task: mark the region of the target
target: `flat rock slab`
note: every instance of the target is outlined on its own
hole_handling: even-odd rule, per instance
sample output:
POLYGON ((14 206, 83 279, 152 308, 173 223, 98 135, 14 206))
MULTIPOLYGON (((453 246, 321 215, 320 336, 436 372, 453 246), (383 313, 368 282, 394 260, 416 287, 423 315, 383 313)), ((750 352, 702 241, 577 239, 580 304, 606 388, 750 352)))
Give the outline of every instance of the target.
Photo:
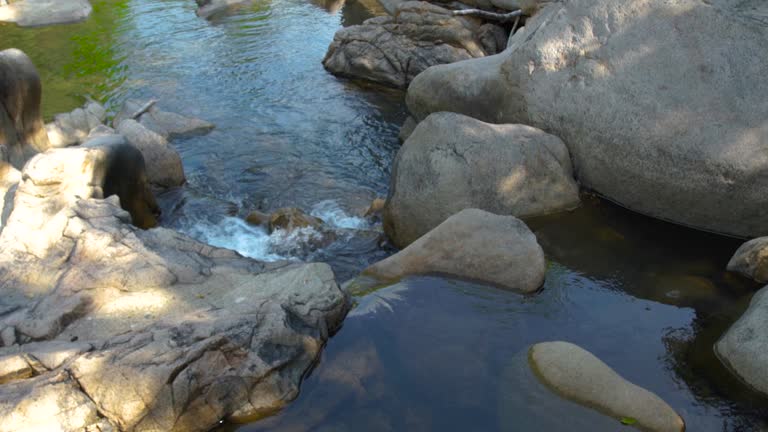
POLYGON ((566 342, 544 342, 532 346, 529 352, 529 361, 535 373, 545 384, 558 394, 568 399, 618 419, 633 419, 638 429, 656 432, 681 432, 685 430, 685 423, 676 412, 658 396, 626 380, 595 356, 576 345, 566 342))
POLYGON ((9 22, 14 22, 18 25, 24 27, 31 27, 71 23, 82 21, 89 17, 92 11, 92 7, 87 0, 26 0, 14 1, 12 0, 9 5, 4 6, 0 6, 0 21, 9 22))
POLYGON ((526 293, 535 291, 543 284, 546 268, 544 254, 534 235, 522 221, 511 216, 501 216, 476 209, 466 209, 454 215, 398 253, 367 268, 364 274, 386 279, 396 279, 407 275, 437 273, 466 278, 493 284, 505 288, 526 293))
POLYGON ((738 376, 751 387, 764 394, 768 394, 768 289, 763 288, 754 295, 748 309, 737 322, 733 324, 730 328, 715 345, 716 352, 721 360, 738 376))

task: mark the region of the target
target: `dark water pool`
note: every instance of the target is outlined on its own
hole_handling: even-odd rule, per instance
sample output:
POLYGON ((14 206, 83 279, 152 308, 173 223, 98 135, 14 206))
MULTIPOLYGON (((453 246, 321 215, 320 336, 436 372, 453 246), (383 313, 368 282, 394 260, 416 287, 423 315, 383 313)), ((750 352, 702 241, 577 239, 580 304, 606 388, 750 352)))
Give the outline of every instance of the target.
MULTIPOLYGON (((536 295, 523 296, 474 284, 434 277, 413 278, 376 291, 357 284, 358 304, 305 383, 297 400, 275 416, 249 425, 225 425, 222 430, 323 430, 327 431, 396 430, 619 431, 625 427, 549 394, 532 378, 524 362, 528 345, 543 340, 570 340, 590 350, 630 380, 659 394, 685 418, 689 431, 762 431, 768 419, 768 400, 751 392, 723 368, 713 353, 712 345, 745 308, 756 286, 723 270, 739 242, 650 220, 588 197, 578 211, 528 221, 549 257, 546 286, 536 295)), ((367 264, 392 252, 379 248, 380 226, 359 216, 374 197, 386 195, 390 165, 398 147, 396 134, 405 114, 402 93, 336 79, 319 64, 336 30, 382 12, 373 1, 311 2, 304 0, 259 1, 208 21, 195 17, 193 0, 94 0, 94 15, 85 23, 37 29, 0 25, 0 48, 17 47, 27 51, 38 66, 44 83, 44 110, 46 117, 75 108, 88 96, 101 100, 114 112, 126 98, 159 98, 161 108, 207 119, 218 126, 211 134, 174 142, 182 155, 189 184, 163 195, 164 225, 180 229, 200 239, 260 259, 296 258, 329 261, 341 282, 352 277, 367 264), (337 232, 338 240, 325 249, 310 252, 291 245, 295 239, 271 236, 240 221, 252 209, 270 210, 284 206, 300 207, 324 218, 337 232)))

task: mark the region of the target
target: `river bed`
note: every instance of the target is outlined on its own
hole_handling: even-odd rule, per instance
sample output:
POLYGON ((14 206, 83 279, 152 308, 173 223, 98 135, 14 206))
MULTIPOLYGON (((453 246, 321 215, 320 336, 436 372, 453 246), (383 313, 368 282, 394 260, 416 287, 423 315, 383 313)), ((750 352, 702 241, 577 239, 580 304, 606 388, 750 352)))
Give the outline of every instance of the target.
MULTIPOLYGON (((565 339, 585 347, 630 380, 658 394, 682 415, 690 431, 762 431, 768 419, 768 400, 750 391, 722 366, 711 349, 714 342, 743 311, 757 286, 724 270, 728 259, 741 241, 698 232, 639 216, 587 195, 577 211, 527 221, 537 235, 549 261, 546 284, 540 293, 523 296, 463 281, 434 277, 409 278, 391 287, 374 289, 362 282, 356 285, 357 306, 330 342, 317 366, 308 377, 297 400, 276 415, 247 425, 222 425, 222 430, 254 431, 259 430, 515 430, 616 431, 625 427, 548 394, 525 371, 525 350, 532 342, 565 339)), ((206 119, 218 125, 209 135, 174 141, 183 159, 188 185, 161 195, 163 223, 209 243, 233 249, 257 259, 319 260, 331 263, 340 283, 356 276, 363 267, 394 252, 382 244, 381 226, 360 216, 374 198, 386 195, 391 164, 399 146, 397 132, 406 115, 402 92, 338 79, 324 71, 320 62, 336 30, 382 12, 375 2, 315 3, 304 0, 259 1, 207 21, 196 17, 194 0, 94 0, 94 14, 84 23, 35 29, 0 25, 0 49, 16 47, 27 52, 39 68, 44 87, 43 114, 48 118, 81 105, 87 96, 101 101, 114 113, 127 98, 158 98, 160 108, 206 119), (241 221, 251 209, 267 211, 286 206, 299 207, 324 219, 338 234, 336 241, 322 250, 305 250, 292 239, 272 236, 241 221)))

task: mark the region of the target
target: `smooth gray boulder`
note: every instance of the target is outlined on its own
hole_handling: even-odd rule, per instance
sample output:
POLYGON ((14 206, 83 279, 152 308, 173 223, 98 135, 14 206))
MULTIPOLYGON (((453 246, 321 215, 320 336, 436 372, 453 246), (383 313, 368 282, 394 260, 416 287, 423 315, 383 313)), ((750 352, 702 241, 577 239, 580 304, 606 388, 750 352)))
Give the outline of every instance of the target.
POLYGON ((747 310, 727 331, 715 345, 715 350, 721 361, 749 386, 764 394, 768 394, 768 289, 762 287, 753 297, 747 310))
POLYGON ((141 125, 168 140, 172 140, 176 138, 193 136, 205 134, 209 132, 215 127, 212 123, 199 119, 185 116, 175 113, 161 110, 154 104, 134 118, 135 114, 140 112, 142 108, 146 106, 149 101, 143 101, 131 99, 124 102, 119 113, 113 118, 113 126, 117 127, 123 120, 131 119, 138 121, 141 125))
POLYGON ((531 347, 529 353, 529 361, 534 372, 541 381, 556 393, 565 398, 594 409, 618 420, 629 418, 637 421, 634 425, 637 429, 654 432, 682 432, 686 429, 684 421, 672 408, 656 395, 624 379, 594 355, 578 346, 571 343, 558 341, 538 343, 531 347))
POLYGON ((37 153, 44 151, 50 147, 40 108, 42 93, 40 78, 34 65, 28 56, 17 48, 0 51, 0 148, 5 148, 3 158, 17 169, 21 169, 25 162, 37 153))
POLYGON ((394 17, 385 16, 372 18, 359 25, 343 28, 336 33, 323 61, 324 67, 333 74, 372 81, 394 87, 405 88, 414 77, 429 67, 438 64, 450 63, 497 53, 506 46, 506 37, 500 29, 501 37, 493 36, 495 25, 481 26, 477 20, 451 16, 450 10, 425 2, 410 1, 398 4, 394 17))
POLYGON ((501 216, 477 209, 465 209, 454 215, 398 253, 368 267, 363 274, 385 279, 397 279, 404 276, 435 273, 461 277, 488 283, 524 293, 530 293, 540 288, 544 281, 546 266, 544 254, 534 235, 522 221, 511 216, 501 216))
POLYGON ((88 0, 10 0, 7 5, 0 5, 0 22, 13 22, 22 27, 31 27, 71 23, 85 20, 92 12, 92 8, 88 0))
POLYGON ((224 419, 238 421, 272 412, 296 397, 302 377, 315 363, 328 337, 339 327, 349 307, 347 295, 338 287, 327 264, 258 263, 232 251, 208 246, 170 229, 142 230, 130 224, 131 215, 119 207, 123 197, 114 194, 103 200, 112 173, 124 173, 132 167, 110 156, 115 149, 92 141, 120 140, 118 149, 129 148, 141 159, 140 153, 119 135, 96 138, 82 147, 49 150, 31 159, 13 193, 13 206, 0 234, 0 327, 4 342, 19 344, 0 350, 0 430, 80 430, 92 428, 140 431, 207 431, 224 419))
POLYGON ((419 124, 400 149, 393 166, 389 194, 383 215, 385 232, 396 246, 405 247, 453 214, 465 208, 477 208, 498 214, 526 217, 541 215, 576 208, 579 203, 578 187, 574 181, 568 150, 559 138, 532 127, 521 125, 493 125, 459 114, 443 112, 432 114, 419 124))
POLYGON ((123 136, 142 153, 146 163, 148 179, 152 184, 162 188, 181 186, 186 180, 180 155, 173 145, 160 135, 146 128, 135 120, 129 119, 120 122, 116 129, 117 133, 123 136))
POLYGON ((764 283, 768 282, 768 237, 760 237, 749 241, 740 246, 730 260, 727 266, 728 271, 739 273, 760 283, 764 283))
POLYGON ((546 5, 509 40, 509 49, 496 56, 433 67, 418 76, 409 87, 406 104, 418 120, 438 111, 459 112, 488 122, 529 124, 562 138, 573 158, 576 175, 582 185, 626 207, 647 215, 696 228, 752 238, 768 234, 768 220, 765 216, 768 182, 768 95, 768 56, 759 55, 768 43, 768 3, 760 0, 719 0, 704 2, 697 0, 650 0, 639 3, 608 0, 573 0, 546 5))

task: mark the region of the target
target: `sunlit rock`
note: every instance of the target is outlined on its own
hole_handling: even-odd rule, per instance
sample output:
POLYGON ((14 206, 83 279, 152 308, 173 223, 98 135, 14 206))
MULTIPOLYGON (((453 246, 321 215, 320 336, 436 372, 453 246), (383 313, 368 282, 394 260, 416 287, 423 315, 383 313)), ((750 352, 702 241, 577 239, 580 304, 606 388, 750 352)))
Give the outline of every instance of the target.
POLYGON ((544 254, 534 235, 522 221, 511 216, 502 216, 476 209, 465 209, 452 216, 396 254, 367 268, 363 273, 385 279, 395 279, 408 275, 438 273, 476 280, 525 293, 532 292, 540 288, 544 280, 546 265, 544 254))
POLYGON ((768 289, 763 288, 754 295, 748 309, 737 322, 733 324, 730 328, 715 345, 715 350, 722 361, 738 376, 748 385, 764 394, 768 394, 768 330, 766 326, 768 319, 768 289))
POLYGON ((555 392, 565 398, 591 408, 635 426, 639 429, 655 432, 681 432, 685 430, 684 421, 672 408, 656 395, 626 380, 595 356, 576 345, 566 342, 543 342, 532 346, 529 352, 529 359, 531 366, 538 378, 555 392))
POLYGON ((605 0, 573 0, 546 5, 509 40, 509 48, 497 56, 432 67, 412 80, 406 100, 410 111, 420 120, 434 112, 453 111, 494 123, 520 123, 537 127, 561 138, 569 148, 579 183, 630 209, 652 216, 697 228, 741 236, 759 236, 768 233, 768 220, 765 216, 768 182, 768 104, 768 84, 768 56, 760 55, 768 42, 768 2, 757 0, 736 1, 656 0, 640 2, 605 0))
POLYGON ((739 273, 760 283, 764 283, 768 282, 768 237, 759 237, 743 244, 734 254, 727 266, 727 270, 739 273))
POLYGON ((323 61, 324 67, 333 74, 364 79, 404 89, 414 77, 429 67, 438 64, 451 63, 497 53, 506 46, 506 37, 502 29, 501 39, 489 43, 487 37, 488 27, 482 27, 476 20, 453 17, 450 10, 429 3, 412 1, 398 4, 393 18, 387 16, 371 18, 362 24, 341 29, 336 34, 323 61))
POLYGON ((568 150, 560 139, 535 128, 522 125, 493 125, 454 113, 435 113, 419 124, 399 151, 393 167, 390 192, 384 212, 384 230, 396 246, 404 247, 439 224, 451 215, 465 208, 478 208, 492 213, 525 217, 545 214, 575 208, 579 203, 578 188, 573 178, 568 150))
POLYGON ((181 186, 186 180, 180 155, 173 145, 160 135, 146 128, 134 120, 128 119, 118 123, 116 131, 141 152, 146 163, 148 179, 152 184, 162 188, 181 186))
POLYGON ((92 13, 92 8, 88 0, 10 0, 6 6, 0 1, 0 22, 13 22, 22 27, 31 27, 70 23, 81 21, 87 18, 92 13))
POLYGON ((81 108, 77 108, 69 113, 57 114, 54 118, 54 122, 47 124, 46 126, 48 137, 52 147, 57 148, 66 147, 81 144, 90 137, 90 131, 104 125, 106 118, 106 111, 104 107, 97 103, 92 101, 87 103, 81 108))
POLYGON ((16 49, 8 49, 0 52, 0 108, 0 149, 5 148, 3 160, 7 161, 17 169, 21 169, 25 162, 34 155, 49 148, 50 146, 40 110, 42 91, 39 75, 34 65, 26 54, 16 49))

